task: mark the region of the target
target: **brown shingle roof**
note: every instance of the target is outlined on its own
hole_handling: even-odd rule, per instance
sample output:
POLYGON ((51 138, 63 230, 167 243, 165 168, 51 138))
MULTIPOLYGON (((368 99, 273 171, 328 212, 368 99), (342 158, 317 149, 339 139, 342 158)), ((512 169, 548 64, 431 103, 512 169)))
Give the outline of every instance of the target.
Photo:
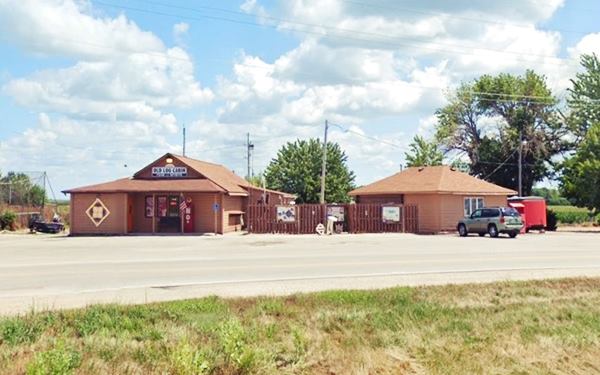
MULTIPOLYGON (((212 163, 189 158, 179 155, 168 153, 134 174, 133 178, 126 178, 104 183, 77 188, 64 191, 64 193, 103 192, 169 192, 173 191, 182 192, 223 192, 232 195, 248 195, 247 189, 259 189, 231 171, 222 165, 212 163), (140 178, 141 175, 158 161, 170 157, 178 160, 205 178, 156 179, 140 178)), ((289 194, 281 192, 271 191, 288 197, 289 194)))
POLYGON ((204 176, 222 188, 229 193, 245 194, 248 192, 243 188, 251 186, 245 179, 237 175, 225 167, 221 165, 193 159, 178 155, 172 155, 173 157, 178 159, 204 176))
POLYGON ((130 192, 146 192, 150 193, 155 192, 213 192, 213 193, 226 191, 211 181, 206 179, 186 179, 164 180, 149 180, 126 178, 113 181, 94 185, 92 185, 76 188, 64 191, 64 193, 97 193, 130 192))
POLYGON ((391 176, 354 190, 349 193, 351 196, 364 195, 379 195, 409 193, 435 193, 468 194, 507 195, 515 195, 516 191, 504 188, 480 179, 446 166, 435 166, 433 167, 412 167, 391 176))

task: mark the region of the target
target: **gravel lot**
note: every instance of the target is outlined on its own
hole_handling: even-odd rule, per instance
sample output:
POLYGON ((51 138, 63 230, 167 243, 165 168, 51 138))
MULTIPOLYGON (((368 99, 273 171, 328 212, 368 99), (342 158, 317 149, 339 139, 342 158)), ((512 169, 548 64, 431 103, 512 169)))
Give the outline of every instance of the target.
POLYGON ((600 233, 533 233, 513 239, 503 238, 495 239, 474 237, 462 238, 452 235, 424 236, 401 234, 340 235, 327 237, 274 235, 176 236, 76 237, 37 235, 0 235, 0 314, 20 313, 36 309, 76 307, 98 302, 138 303, 196 297, 214 294, 224 296, 248 296, 266 294, 282 294, 339 288, 376 288, 405 285, 481 282, 498 280, 580 276, 600 276, 600 233))

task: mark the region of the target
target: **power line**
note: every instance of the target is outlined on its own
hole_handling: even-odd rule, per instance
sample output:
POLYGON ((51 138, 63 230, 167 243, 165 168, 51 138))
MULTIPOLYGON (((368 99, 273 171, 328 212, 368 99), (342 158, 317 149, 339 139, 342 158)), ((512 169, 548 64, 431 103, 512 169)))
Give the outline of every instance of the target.
MULTIPOLYGON (((340 0, 345 2, 365 7, 376 8, 384 10, 389 10, 396 11, 399 13, 403 13, 407 12, 411 13, 427 15, 442 16, 447 18, 456 19, 485 24, 494 24, 502 26, 510 26, 529 29, 533 25, 529 24, 523 24, 508 22, 502 22, 497 20, 466 17, 442 12, 429 11, 411 8, 400 7, 394 7, 351 0, 340 0)), ((543 31, 557 31, 563 33, 567 33, 583 35, 589 34, 591 32, 554 28, 543 31)))
MULTIPOLYGON (((139 1, 150 4, 161 6, 167 8, 191 11, 202 14, 200 9, 217 11, 232 14, 246 16, 250 15, 262 19, 267 19, 279 22, 317 28, 321 28, 338 32, 342 32, 387 38, 395 38, 452 47, 467 48, 472 48, 498 52, 515 54, 520 56, 525 55, 550 58, 558 58, 554 56, 542 55, 493 49, 485 47, 467 46, 453 44, 432 42, 418 39, 403 37, 396 37, 385 34, 369 32, 360 30, 343 28, 319 24, 302 22, 266 15, 262 15, 254 13, 250 13, 215 7, 198 5, 194 7, 181 6, 162 3, 157 1, 147 0, 139 0, 139 1)), ((475 19, 468 19, 486 23, 493 23, 506 24, 501 22, 488 21, 475 19)), ((447 14, 439 13, 451 18, 461 18, 447 14)), ((367 5, 363 3, 355 2, 353 3, 367 5)), ((581 34, 588 34, 582 31, 581 34)), ((377 7, 375 4, 370 6, 377 7)))
POLYGON ((404 147, 394 143, 379 139, 379 138, 369 136, 359 132, 351 130, 346 128, 341 125, 333 123, 330 122, 329 125, 338 127, 340 129, 344 132, 351 133, 362 137, 367 139, 394 147, 400 149, 404 149, 404 147))
MULTIPOLYGON (((511 54, 519 56, 528 55, 535 57, 539 57, 561 61, 560 62, 540 61, 535 61, 524 59, 512 59, 515 61, 544 64, 557 65, 572 65, 577 61, 572 59, 564 59, 554 56, 530 54, 519 52, 477 47, 470 46, 450 45, 435 42, 419 41, 411 40, 414 42, 419 43, 464 48, 464 51, 458 51, 439 49, 423 46, 419 46, 403 43, 393 43, 382 40, 363 38, 356 38, 340 35, 331 35, 316 31, 283 26, 284 25, 272 25, 222 17, 202 14, 195 17, 187 15, 174 14, 139 8, 108 3, 101 1, 94 2, 103 6, 169 17, 182 19, 195 20, 208 19, 240 24, 257 27, 266 27, 316 35, 321 37, 345 39, 374 43, 396 47, 401 46, 454 54, 465 55, 482 56, 472 52, 473 49, 503 54, 511 54)), ((326 26, 306 24, 293 21, 286 22, 309 27, 332 28, 332 32, 335 28, 326 26)), ((412 40, 408 38, 398 37, 392 37, 382 34, 374 34, 387 39, 412 40)), ((356 30, 344 29, 337 29, 337 32, 348 33, 367 33, 356 30)))

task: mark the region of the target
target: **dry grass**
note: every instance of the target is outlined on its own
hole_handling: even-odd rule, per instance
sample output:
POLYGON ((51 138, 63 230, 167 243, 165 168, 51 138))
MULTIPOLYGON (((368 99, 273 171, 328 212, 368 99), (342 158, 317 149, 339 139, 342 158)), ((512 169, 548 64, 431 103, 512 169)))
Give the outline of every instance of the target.
POLYGON ((40 313, 0 320, 0 373, 65 374, 71 373, 130 374, 166 373, 179 374, 451 374, 600 374, 600 279, 564 279, 564 280, 390 289, 375 291, 335 291, 278 298, 235 299, 227 300, 212 298, 137 306, 94 306, 80 310, 40 313))

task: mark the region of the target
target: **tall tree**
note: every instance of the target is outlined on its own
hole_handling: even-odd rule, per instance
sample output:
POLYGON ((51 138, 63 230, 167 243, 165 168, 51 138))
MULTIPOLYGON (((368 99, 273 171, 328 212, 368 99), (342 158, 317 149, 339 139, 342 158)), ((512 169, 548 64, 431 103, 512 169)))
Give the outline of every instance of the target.
POLYGON ((562 152, 569 150, 572 146, 567 136, 571 132, 556 110, 557 101, 547 86, 545 78, 528 69, 522 77, 509 74, 500 74, 496 76, 485 75, 469 83, 465 83, 448 96, 449 104, 437 111, 438 122, 436 137, 446 151, 458 151, 467 155, 470 161, 470 170, 472 174, 503 186, 517 190, 518 186, 518 153, 521 137, 523 141, 523 194, 530 194, 534 183, 552 174, 553 157, 562 152))
POLYGON ((435 141, 428 141, 423 137, 416 135, 413 139, 413 141, 410 145, 410 151, 404 154, 408 167, 432 166, 442 165, 443 156, 442 152, 439 150, 438 145, 435 141))
POLYGON ((2 193, 0 196, 4 204, 7 203, 22 205, 29 205, 40 206, 44 201, 46 192, 43 188, 35 184, 27 174, 21 173, 9 172, 4 176, 0 176, 0 186, 2 193))
POLYGON ((562 171, 561 188, 563 194, 577 205, 586 207, 600 211, 600 123, 595 123, 588 128, 586 136, 579 146, 575 155, 564 162, 562 171))
MULTIPOLYGON (((266 182, 268 188, 284 191, 297 195, 296 202, 301 203, 318 203, 320 196, 321 173, 322 157, 323 153, 322 144, 318 139, 311 139, 307 141, 301 140, 289 142, 279 150, 276 158, 272 160, 266 169, 264 174, 266 182)), ((327 143, 327 167, 325 197, 327 202, 349 202, 347 193, 354 188, 355 174, 347 167, 347 156, 337 143, 327 143)))
POLYGON ((596 123, 600 123, 600 62, 596 54, 590 55, 581 55, 581 65, 585 70, 576 74, 576 78, 571 80, 572 88, 568 88, 569 96, 567 100, 570 111, 570 123, 579 141, 583 140, 589 128, 596 123))
POLYGON ((571 80, 573 86, 569 90, 568 102, 570 110, 569 120, 579 143, 574 155, 562 164, 561 190, 564 195, 576 204, 600 211, 600 67, 600 63, 597 56, 593 55, 582 55, 581 64, 584 70, 576 75, 575 79, 571 80))

